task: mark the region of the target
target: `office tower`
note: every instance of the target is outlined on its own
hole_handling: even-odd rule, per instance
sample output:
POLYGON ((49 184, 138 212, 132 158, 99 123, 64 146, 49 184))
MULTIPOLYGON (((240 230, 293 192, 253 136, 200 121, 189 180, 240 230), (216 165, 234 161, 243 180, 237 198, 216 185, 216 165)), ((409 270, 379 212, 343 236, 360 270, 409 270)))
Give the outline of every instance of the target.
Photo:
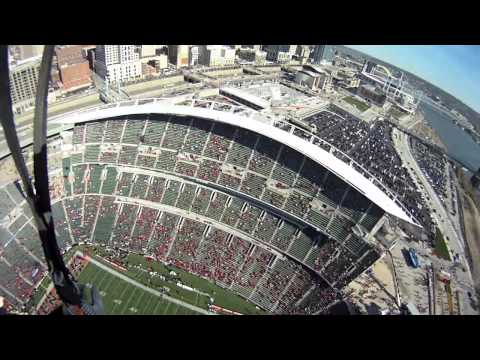
POLYGON ((135 45, 97 45, 95 67, 96 73, 108 83, 117 82, 123 82, 141 77, 142 71, 141 63, 139 59, 140 57, 135 45))

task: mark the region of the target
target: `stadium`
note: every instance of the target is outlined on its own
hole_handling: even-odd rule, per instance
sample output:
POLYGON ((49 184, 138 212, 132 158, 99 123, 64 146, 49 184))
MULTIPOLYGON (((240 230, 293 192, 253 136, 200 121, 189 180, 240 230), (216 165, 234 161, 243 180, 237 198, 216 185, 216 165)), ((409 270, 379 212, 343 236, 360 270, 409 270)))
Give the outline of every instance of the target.
MULTIPOLYGON (((338 109, 326 107, 304 119, 315 131, 246 107, 218 95, 214 100, 189 98, 178 101, 167 99, 141 99, 116 103, 62 115, 50 120, 49 125, 59 130, 50 136, 48 145, 50 188, 57 240, 64 254, 68 254, 73 271, 88 280, 101 276, 98 286, 114 283, 113 274, 99 273, 100 269, 111 265, 121 273, 127 266, 118 259, 142 259, 132 266, 140 272, 142 264, 158 277, 163 290, 171 273, 186 280, 169 285, 167 291, 137 290, 144 300, 130 294, 127 300, 119 299, 122 287, 103 289, 108 309, 128 303, 152 302, 155 297, 174 304, 176 291, 182 302, 190 303, 188 292, 195 292, 195 301, 174 311, 179 314, 214 313, 219 308, 225 313, 246 313, 247 302, 254 311, 276 314, 322 314, 345 297, 345 287, 385 254, 386 247, 375 237, 388 218, 424 227, 419 209, 408 206, 408 192, 399 195, 392 190, 399 181, 385 187, 385 178, 376 173, 370 157, 361 163, 353 160, 354 151, 361 151, 355 158, 360 161, 367 152, 360 149, 368 143, 370 128, 350 130, 353 121, 338 109), (348 139, 338 138, 338 134, 319 136, 323 128, 351 135, 348 139), (92 249, 104 255, 102 261, 88 254, 92 249), (222 302, 219 297, 236 298, 222 302), (115 300, 106 295, 117 293, 115 300), (233 301, 244 305, 229 306, 233 301)), ((35 297, 34 313, 41 313, 47 303, 55 303, 55 296, 44 283, 46 269, 41 244, 19 180, 0 187, 0 278, 0 294, 14 307, 23 307, 35 297)), ((138 312, 138 306, 126 304, 121 313, 138 312)), ((31 149, 26 146, 24 155, 27 160, 32 158, 31 149)), ((142 308, 141 313, 158 313, 151 308, 142 308)), ((375 131, 386 125, 378 124, 375 131)))

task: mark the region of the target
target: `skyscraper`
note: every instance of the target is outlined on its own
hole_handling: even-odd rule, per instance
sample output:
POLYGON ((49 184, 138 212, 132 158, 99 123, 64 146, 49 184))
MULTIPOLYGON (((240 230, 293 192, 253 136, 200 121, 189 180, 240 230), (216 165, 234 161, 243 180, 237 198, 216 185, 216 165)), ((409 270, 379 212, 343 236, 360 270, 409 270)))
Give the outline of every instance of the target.
POLYGON ((140 49, 142 58, 151 57, 155 56, 156 54, 157 45, 141 45, 140 49))
POLYGON ((141 77, 142 72, 141 63, 139 59, 139 54, 136 50, 136 45, 97 45, 96 56, 96 66, 95 66, 97 74, 108 83, 115 82, 122 82, 141 77))
POLYGON ((335 54, 335 50, 334 46, 330 45, 316 45, 314 48, 312 56, 313 63, 318 64, 320 64, 322 61, 331 63, 333 61, 335 54))
POLYGON ((291 60, 292 56, 296 53, 296 45, 267 45, 264 50, 267 51, 267 60, 280 63, 285 63, 291 60))
POLYGON ((37 58, 20 62, 11 68, 10 73, 10 89, 14 112, 19 113, 29 109, 34 105, 40 67, 41 59, 37 58))
POLYGON ((318 64, 321 62, 324 56, 325 52, 326 45, 316 45, 313 52, 312 59, 313 59, 313 63, 318 64))
POLYGON ((189 60, 190 66, 194 66, 198 64, 199 52, 199 47, 195 45, 191 45, 189 49, 189 60))
POLYGON ((235 57, 235 49, 221 45, 200 45, 199 48, 199 56, 198 60, 199 64, 206 66, 214 67, 219 66, 234 65, 235 57))
POLYGON ((189 66, 189 46, 187 45, 169 45, 168 48, 168 59, 171 64, 175 65, 177 69, 182 67, 186 67, 189 66))

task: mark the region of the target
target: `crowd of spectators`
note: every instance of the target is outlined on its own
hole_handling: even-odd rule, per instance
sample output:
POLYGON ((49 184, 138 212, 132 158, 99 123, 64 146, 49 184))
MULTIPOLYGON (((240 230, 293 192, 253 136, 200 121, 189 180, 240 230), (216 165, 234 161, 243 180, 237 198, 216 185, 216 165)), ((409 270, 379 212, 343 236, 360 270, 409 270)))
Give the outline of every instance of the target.
MULTIPOLYGON (((313 133, 342 151, 333 150, 327 145, 319 140, 313 142, 328 151, 341 160, 348 163, 353 159, 372 174, 385 186, 398 196, 400 201, 428 232, 433 232, 433 223, 428 209, 425 202, 402 162, 394 147, 392 139, 392 125, 380 120, 375 121, 370 125, 343 112, 341 117, 334 108, 313 115, 303 120, 311 127, 313 133)), ((425 170, 434 186, 443 200, 445 196, 445 160, 435 154, 426 155, 426 149, 418 148, 417 153, 419 158, 424 155, 421 165, 425 170)), ((358 171, 364 172, 359 166, 354 163, 352 164, 358 171)))
POLYGON ((420 191, 416 187, 406 168, 402 164, 402 162, 394 147, 392 139, 392 125, 386 122, 377 121, 370 131, 368 136, 365 141, 355 148, 350 154, 351 156, 371 173, 388 188, 398 195, 400 201, 419 222, 427 229, 431 229, 433 224, 427 206, 421 195, 420 191))
POLYGON ((331 305, 342 298, 341 293, 332 288, 327 284, 323 281, 318 281, 314 286, 308 293, 306 297, 296 306, 291 308, 289 312, 291 314, 308 315, 312 315, 320 313, 324 311, 331 305))

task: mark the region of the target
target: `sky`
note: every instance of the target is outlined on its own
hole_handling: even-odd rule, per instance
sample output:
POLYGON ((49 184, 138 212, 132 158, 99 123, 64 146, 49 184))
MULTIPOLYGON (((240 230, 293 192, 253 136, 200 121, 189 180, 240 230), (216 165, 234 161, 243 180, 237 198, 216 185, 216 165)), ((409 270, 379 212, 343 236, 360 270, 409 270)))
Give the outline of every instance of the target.
POLYGON ((404 69, 428 81, 453 95, 480 113, 480 46, 476 45, 384 45, 347 45, 352 48, 404 69))

